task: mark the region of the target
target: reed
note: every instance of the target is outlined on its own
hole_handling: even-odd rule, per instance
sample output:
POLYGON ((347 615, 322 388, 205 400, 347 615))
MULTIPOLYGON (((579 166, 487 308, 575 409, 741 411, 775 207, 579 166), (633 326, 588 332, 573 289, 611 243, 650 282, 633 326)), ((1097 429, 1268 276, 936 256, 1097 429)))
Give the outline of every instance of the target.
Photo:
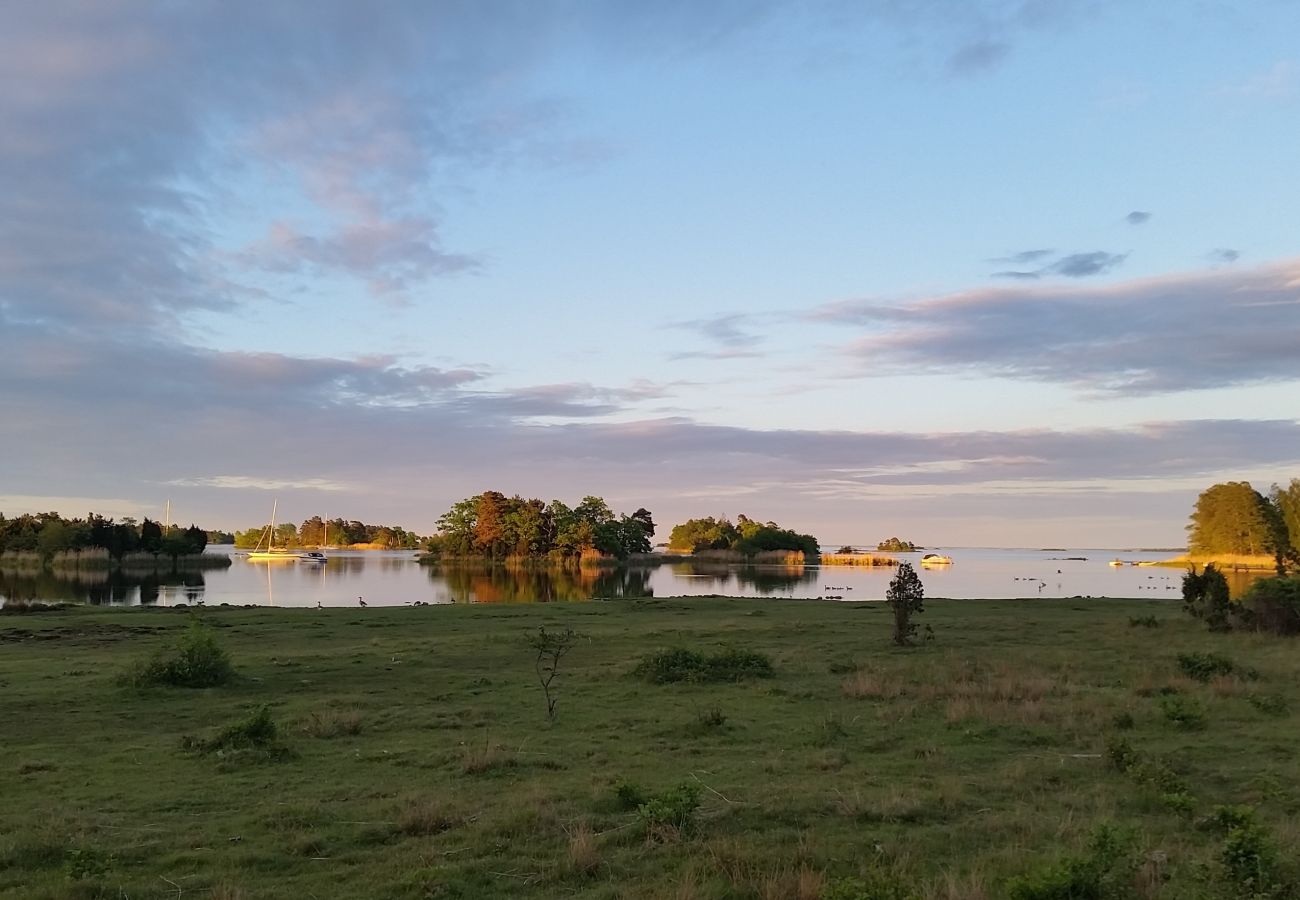
POLYGON ((860 553, 846 554, 834 553, 832 554, 822 554, 820 558, 822 566, 888 567, 899 565, 899 560, 893 557, 867 553, 860 553))

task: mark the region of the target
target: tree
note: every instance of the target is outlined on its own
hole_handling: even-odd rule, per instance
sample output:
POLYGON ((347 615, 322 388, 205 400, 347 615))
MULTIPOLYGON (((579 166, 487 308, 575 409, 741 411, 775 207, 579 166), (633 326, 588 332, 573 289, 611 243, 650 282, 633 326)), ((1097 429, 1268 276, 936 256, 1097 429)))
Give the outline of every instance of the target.
POLYGON ((496 491, 485 491, 477 497, 476 510, 476 521, 473 540, 475 551, 494 558, 501 554, 505 534, 504 523, 506 500, 504 495, 496 491))
POLYGON ((1270 526, 1266 500, 1246 482, 1229 482, 1215 485, 1202 492, 1197 501, 1188 526, 1190 552, 1198 555, 1224 553, 1247 555, 1272 555, 1275 536, 1270 526))
POLYGON ((900 646, 909 645, 916 630, 916 625, 911 622, 912 614, 923 612, 923 585, 910 563, 902 562, 888 587, 886 598, 894 613, 894 625, 893 642, 900 646))
POLYGON ((1275 484, 1270 492, 1270 501, 1281 517, 1289 538, 1288 555, 1294 564, 1300 565, 1300 479, 1292 479, 1286 487, 1281 487, 1275 484))
POLYGON ((1231 618, 1232 610, 1229 588, 1226 577, 1211 563, 1206 565, 1202 573, 1198 574, 1193 569, 1184 576, 1182 583, 1182 594, 1185 607, 1190 614, 1205 621, 1211 631, 1229 631, 1232 626, 1231 618))
POLYGON ((157 553, 162 549, 162 529, 159 524, 146 517, 140 525, 140 547, 144 552, 157 553))

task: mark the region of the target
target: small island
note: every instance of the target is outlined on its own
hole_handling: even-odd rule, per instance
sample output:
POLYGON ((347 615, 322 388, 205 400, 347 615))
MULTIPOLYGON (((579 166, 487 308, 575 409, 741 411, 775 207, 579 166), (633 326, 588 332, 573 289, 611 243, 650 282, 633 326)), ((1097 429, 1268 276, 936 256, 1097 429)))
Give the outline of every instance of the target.
POLYGON ((919 549, 913 542, 903 540, 892 536, 887 539, 880 541, 877 545, 876 550, 882 552, 913 552, 919 549))

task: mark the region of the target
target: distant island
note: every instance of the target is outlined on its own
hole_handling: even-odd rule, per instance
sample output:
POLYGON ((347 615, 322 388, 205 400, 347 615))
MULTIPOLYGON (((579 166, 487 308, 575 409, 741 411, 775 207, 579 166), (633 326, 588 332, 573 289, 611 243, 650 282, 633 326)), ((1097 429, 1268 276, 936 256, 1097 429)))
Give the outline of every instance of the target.
POLYGON ((902 540, 896 537, 891 537, 878 543, 876 549, 882 552, 913 552, 919 549, 913 542, 902 540))
MULTIPOLYGON (((299 526, 287 522, 276 524, 273 539, 274 546, 293 549, 320 547, 333 547, 349 549, 412 550, 420 548, 427 539, 400 526, 367 524, 359 521, 340 518, 326 520, 314 515, 299 526)), ((266 525, 260 525, 233 534, 233 545, 240 550, 254 548, 266 533, 266 525)))
POLYGON ((0 566, 49 568, 56 567, 118 568, 128 566, 155 567, 162 561, 173 566, 210 567, 228 566, 231 562, 227 556, 203 553, 208 543, 208 532, 192 524, 186 528, 154 521, 147 517, 138 523, 132 516, 119 521, 93 513, 84 518, 65 518, 54 511, 7 518, 0 512, 0 566))
POLYGON ((782 528, 773 521, 762 523, 741 513, 733 525, 726 517, 718 519, 710 517, 689 520, 674 527, 671 532, 668 547, 670 551, 687 552, 698 555, 717 551, 728 552, 748 558, 767 553, 799 554, 804 558, 815 558, 819 556, 819 546, 815 537, 782 528))

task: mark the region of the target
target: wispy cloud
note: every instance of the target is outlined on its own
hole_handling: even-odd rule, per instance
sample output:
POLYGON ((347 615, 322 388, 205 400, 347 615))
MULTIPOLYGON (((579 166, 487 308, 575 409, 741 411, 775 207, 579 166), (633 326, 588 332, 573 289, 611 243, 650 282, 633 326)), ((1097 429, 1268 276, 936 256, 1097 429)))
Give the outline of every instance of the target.
POLYGON ((322 478, 297 479, 275 479, 256 476, 215 475, 175 478, 162 483, 166 485, 181 487, 204 487, 228 490, 259 490, 263 491, 304 490, 333 492, 351 490, 356 490, 354 485, 322 478))
POLYGON ((1277 61, 1267 69, 1234 82, 1223 85, 1214 92, 1216 96, 1234 99, 1277 101, 1290 100, 1300 96, 1300 65, 1294 60, 1287 59, 1277 61))
POLYGON ((1300 259, 1249 270, 1225 269, 1125 282, 1103 287, 1023 287, 962 292, 903 304, 839 303, 815 311, 813 318, 866 325, 871 330, 846 349, 877 372, 974 370, 993 375, 1072 385, 1095 393, 1142 394, 1293 380, 1300 368, 1300 259))
MULTIPOLYGON (((1128 254, 1119 254, 1102 251, 1092 251, 1065 255, 1037 269, 1023 270, 1003 270, 992 273, 994 277, 1022 280, 1034 280, 1053 275, 1071 278, 1085 278, 1107 273, 1124 262, 1128 254)), ((1025 251, 1010 257, 1000 258, 993 261, 1019 264, 1032 263, 1049 255, 1054 251, 1025 251)))
POLYGON ((1152 218, 1153 214, 1149 211, 1135 210, 1128 213, 1125 217, 1125 221, 1131 225, 1142 225, 1147 223, 1152 218))

